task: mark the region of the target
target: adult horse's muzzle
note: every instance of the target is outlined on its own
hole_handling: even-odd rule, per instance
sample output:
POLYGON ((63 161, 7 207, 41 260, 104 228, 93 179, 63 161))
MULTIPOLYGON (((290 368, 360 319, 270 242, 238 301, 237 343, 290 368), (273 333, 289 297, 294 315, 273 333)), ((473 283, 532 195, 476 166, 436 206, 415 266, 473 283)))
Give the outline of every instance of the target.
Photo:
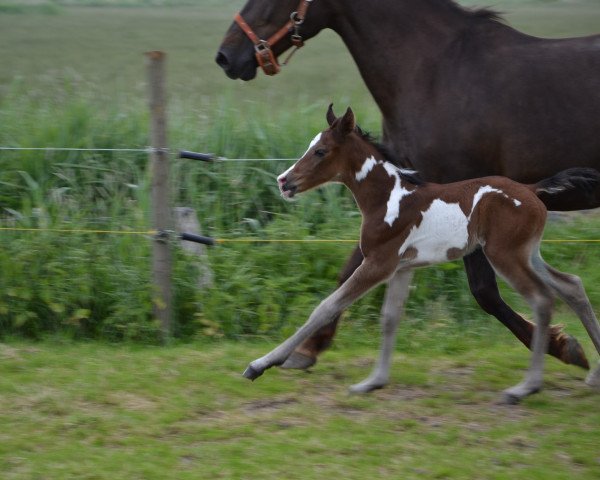
POLYGON ((233 59, 237 57, 229 53, 225 47, 221 47, 217 53, 215 60, 218 65, 222 68, 227 76, 232 79, 240 79, 244 81, 248 81, 253 79, 256 77, 257 73, 258 64, 252 50, 251 50, 249 55, 245 54, 236 56, 238 57, 236 62, 233 59))

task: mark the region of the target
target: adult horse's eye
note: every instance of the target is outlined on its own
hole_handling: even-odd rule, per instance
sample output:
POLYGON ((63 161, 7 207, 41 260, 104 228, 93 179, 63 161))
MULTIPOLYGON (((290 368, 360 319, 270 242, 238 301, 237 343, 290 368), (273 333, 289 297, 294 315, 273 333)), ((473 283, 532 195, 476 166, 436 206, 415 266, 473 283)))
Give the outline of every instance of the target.
POLYGON ((315 151, 315 155, 318 157, 322 157, 321 158, 325 156, 327 152, 325 149, 318 149, 315 151))

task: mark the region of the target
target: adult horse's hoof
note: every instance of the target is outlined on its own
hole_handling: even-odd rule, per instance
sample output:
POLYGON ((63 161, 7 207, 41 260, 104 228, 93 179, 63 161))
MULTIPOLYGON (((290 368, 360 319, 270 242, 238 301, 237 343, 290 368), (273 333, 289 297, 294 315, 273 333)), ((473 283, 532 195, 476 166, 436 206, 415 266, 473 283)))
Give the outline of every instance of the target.
POLYGON ((252 364, 250 364, 246 369, 243 374, 244 377, 252 381, 259 377, 264 373, 264 368, 263 370, 257 369, 252 366, 252 364))
POLYGON ((578 366, 588 371, 590 367, 584 351, 577 339, 563 332, 562 331, 557 341, 560 345, 560 353, 557 357, 565 363, 578 366))
POLYGON ((305 370, 315 365, 317 361, 316 357, 308 356, 298 352, 294 351, 286 360, 281 366, 281 368, 288 369, 294 369, 305 370))

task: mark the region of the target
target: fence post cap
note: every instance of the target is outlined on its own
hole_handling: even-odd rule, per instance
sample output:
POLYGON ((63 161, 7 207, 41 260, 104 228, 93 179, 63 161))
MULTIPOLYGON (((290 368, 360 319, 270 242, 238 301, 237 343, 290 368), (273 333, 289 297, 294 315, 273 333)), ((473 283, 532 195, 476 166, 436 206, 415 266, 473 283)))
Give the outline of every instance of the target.
POLYGON ((161 59, 165 57, 166 57, 166 53, 162 51, 148 51, 150 52, 145 52, 145 55, 149 57, 151 59, 161 59))

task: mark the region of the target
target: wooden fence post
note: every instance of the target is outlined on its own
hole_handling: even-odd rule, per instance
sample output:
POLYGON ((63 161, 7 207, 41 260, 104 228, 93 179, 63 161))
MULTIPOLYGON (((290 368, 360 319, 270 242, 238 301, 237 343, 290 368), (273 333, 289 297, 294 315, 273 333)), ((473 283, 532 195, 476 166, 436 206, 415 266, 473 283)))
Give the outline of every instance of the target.
POLYGON ((151 203, 153 228, 158 232, 153 243, 152 264, 154 317, 160 322, 164 342, 169 341, 171 330, 172 300, 171 282, 172 268, 172 256, 169 232, 172 228, 169 187, 169 157, 167 141, 166 95, 165 80, 165 53, 158 51, 147 52, 148 65, 150 122, 150 140, 151 144, 150 157, 151 181, 151 203))

